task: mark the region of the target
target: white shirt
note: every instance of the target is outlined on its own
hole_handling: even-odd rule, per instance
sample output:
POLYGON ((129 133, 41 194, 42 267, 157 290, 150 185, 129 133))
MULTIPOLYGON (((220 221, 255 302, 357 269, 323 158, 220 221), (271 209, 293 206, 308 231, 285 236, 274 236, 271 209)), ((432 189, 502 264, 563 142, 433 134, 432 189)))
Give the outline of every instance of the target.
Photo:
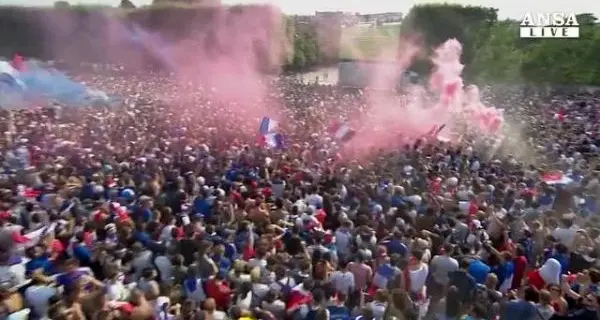
POLYGON ((553 231, 552 232, 552 236, 557 239, 560 243, 564 244, 567 248, 572 249, 572 247, 576 238, 578 229, 575 225, 570 228, 557 228, 553 231))
POLYGON ((411 291, 414 293, 418 293, 422 291, 420 290, 423 290, 429 272, 428 270, 428 266, 425 264, 421 264, 421 268, 414 270, 409 270, 410 283, 411 291))
POLYGON ((33 285, 26 289, 24 294, 27 304, 37 316, 43 317, 47 316, 47 313, 49 305, 49 299, 57 293, 57 289, 56 288, 43 285, 33 285))
POLYGON ((279 292, 286 286, 289 288, 294 288, 296 285, 295 280, 291 277, 285 277, 281 279, 274 282, 270 284, 270 289, 274 291, 279 292))
POLYGON ((320 225, 320 223, 318 219, 313 215, 309 215, 305 213, 296 219, 296 224, 299 228, 303 228, 304 226, 305 221, 308 221, 309 224, 314 226, 315 225, 320 225))
POLYGON ((375 301, 371 301, 368 305, 372 312, 375 320, 382 320, 387 306, 387 304, 383 302, 375 301))
POLYGON ((336 271, 331 274, 330 278, 330 282, 336 290, 338 292, 349 294, 355 287, 355 281, 353 273, 349 271, 336 271))
POLYGON ((258 267, 262 269, 262 268, 266 268, 267 264, 267 262, 265 259, 261 259, 253 258, 248 261, 248 265, 250 268, 254 268, 258 267))
POLYGON ((253 283, 252 286, 252 292, 257 298, 261 299, 265 297, 268 292, 269 292, 270 288, 268 285, 260 283, 253 283))
POLYGON ((337 251, 342 254, 349 254, 350 252, 350 246, 352 238, 352 236, 349 232, 338 229, 335 233, 335 240, 337 251))
POLYGON ((129 293, 130 293, 126 286, 120 281, 117 280, 117 281, 113 283, 109 283, 107 286, 107 296, 109 300, 116 301, 126 301, 129 297, 129 293))
POLYGON ((316 208, 321 208, 323 203, 323 197, 317 194, 311 194, 306 197, 306 201, 309 206, 318 207, 316 208))
POLYGON ((150 250, 146 250, 141 252, 133 259, 132 264, 135 270, 135 279, 138 280, 142 273, 145 268, 153 267, 152 266, 151 260, 152 256, 152 252, 150 250))
POLYGON ((154 315, 156 319, 161 320, 170 320, 175 319, 175 316, 163 310, 163 305, 165 304, 170 305, 170 300, 169 298, 164 296, 159 296, 154 303, 154 315))
POLYGON ((159 270, 160 276, 162 282, 170 285, 172 281, 172 273, 173 267, 169 258, 166 256, 161 255, 155 258, 154 262, 158 270, 159 270))
POLYGON ((0 283, 5 284, 11 287, 20 285, 25 283, 25 270, 24 263, 19 263, 21 264, 17 264, 10 266, 0 266, 0 283))

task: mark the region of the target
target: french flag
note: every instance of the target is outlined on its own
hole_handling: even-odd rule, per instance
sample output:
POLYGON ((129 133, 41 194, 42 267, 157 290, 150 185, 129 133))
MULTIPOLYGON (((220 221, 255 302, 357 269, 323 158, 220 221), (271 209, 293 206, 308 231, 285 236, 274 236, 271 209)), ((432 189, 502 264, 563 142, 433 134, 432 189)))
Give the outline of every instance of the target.
POLYGON ((561 171, 548 171, 550 172, 546 172, 541 175, 541 180, 550 185, 563 185, 572 183, 574 180, 566 175, 561 171))
POLYGON ((265 116, 266 117, 263 117, 259 125, 259 135, 264 136, 275 131, 278 125, 277 121, 265 116))
POLYGON ((275 133, 268 133, 263 136, 264 138, 264 142, 266 146, 272 149, 276 149, 281 150, 285 148, 283 137, 281 134, 275 133))
POLYGON ((329 131, 333 136, 336 139, 343 142, 346 142, 352 139, 356 133, 351 127, 344 123, 334 122, 329 129, 329 131))

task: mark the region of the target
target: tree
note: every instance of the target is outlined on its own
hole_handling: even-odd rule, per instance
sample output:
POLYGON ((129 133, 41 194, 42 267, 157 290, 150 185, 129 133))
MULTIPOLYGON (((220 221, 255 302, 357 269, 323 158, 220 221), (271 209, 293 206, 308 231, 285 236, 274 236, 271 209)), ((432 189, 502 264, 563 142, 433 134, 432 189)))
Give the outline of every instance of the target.
POLYGON ((121 0, 119 7, 119 8, 126 9, 134 9, 137 7, 129 0, 121 0))
POLYGON ((69 8, 70 6, 69 2, 61 0, 59 1, 54 2, 54 8, 60 9, 69 8))
POLYGON ((405 37, 412 37, 416 34, 420 37, 423 43, 423 47, 433 49, 445 41, 451 38, 455 38, 463 44, 463 54, 462 61, 466 66, 467 73, 471 62, 474 58, 477 47, 487 39, 493 26, 497 23, 497 13, 498 9, 485 7, 465 6, 449 4, 427 4, 423 5, 414 6, 403 21, 401 27, 402 32, 405 37))
POLYGON ((469 68, 472 73, 474 78, 478 80, 511 81, 521 78, 521 68, 523 57, 522 53, 517 46, 519 31, 519 24, 513 21, 507 20, 498 23, 491 28, 490 34, 479 46, 476 50, 474 58, 469 68))

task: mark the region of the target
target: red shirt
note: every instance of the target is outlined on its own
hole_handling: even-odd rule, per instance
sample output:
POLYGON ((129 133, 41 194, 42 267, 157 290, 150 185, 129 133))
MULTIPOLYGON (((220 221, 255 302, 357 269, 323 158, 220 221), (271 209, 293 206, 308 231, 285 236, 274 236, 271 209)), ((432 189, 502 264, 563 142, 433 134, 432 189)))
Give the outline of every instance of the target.
POLYGON ((315 215, 315 218, 322 224, 324 224, 327 214, 326 213, 323 209, 318 209, 315 215))
POLYGON ((527 260, 525 256, 519 256, 513 259, 514 267, 513 280, 511 289, 516 289, 520 287, 527 265, 527 260))
POLYGON ((65 247, 61 241, 57 239, 54 239, 51 244, 51 246, 52 258, 56 258, 65 251, 65 247))
POLYGON ((94 240, 94 238, 91 232, 84 232, 83 236, 85 245, 87 246, 91 246, 94 240))
POLYGON ((213 279, 206 282, 206 292, 207 296, 214 299, 217 307, 225 309, 229 306, 230 300, 231 289, 227 285, 225 282, 219 281, 213 279))
POLYGON ((479 208, 475 201, 471 201, 469 205, 468 212, 469 216, 475 216, 477 213, 479 209, 479 208))
POLYGON ((533 286, 540 290, 544 288, 546 284, 545 282, 539 273, 539 269, 536 269, 536 270, 529 272, 527 275, 528 284, 533 286))
POLYGON ((243 253, 243 258, 246 262, 247 261, 251 259, 255 256, 255 249, 252 247, 248 245, 244 248, 243 253))

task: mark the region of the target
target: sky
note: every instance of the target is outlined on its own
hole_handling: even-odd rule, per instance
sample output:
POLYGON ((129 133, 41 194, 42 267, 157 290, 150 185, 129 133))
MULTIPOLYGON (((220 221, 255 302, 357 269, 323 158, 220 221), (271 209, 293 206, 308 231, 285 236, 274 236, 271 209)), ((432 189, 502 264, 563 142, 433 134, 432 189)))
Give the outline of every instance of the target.
MULTIPOLYGON (((407 13, 412 5, 436 2, 442 2, 472 5, 491 6, 499 9, 499 17, 502 19, 506 18, 521 19, 526 12, 537 13, 567 12, 584 13, 593 13, 600 18, 600 1, 588 0, 554 0, 550 1, 546 0, 456 0, 441 1, 421 0, 221 0, 225 4, 266 3, 275 5, 287 14, 311 14, 317 11, 338 11, 368 13, 393 12, 407 13)), ((0 0, 0 5, 47 6, 52 5, 55 0, 0 0)), ((67 0, 72 4, 94 4, 117 5, 121 0, 67 0)), ((132 0, 133 4, 140 5, 150 4, 152 0, 132 0)))

